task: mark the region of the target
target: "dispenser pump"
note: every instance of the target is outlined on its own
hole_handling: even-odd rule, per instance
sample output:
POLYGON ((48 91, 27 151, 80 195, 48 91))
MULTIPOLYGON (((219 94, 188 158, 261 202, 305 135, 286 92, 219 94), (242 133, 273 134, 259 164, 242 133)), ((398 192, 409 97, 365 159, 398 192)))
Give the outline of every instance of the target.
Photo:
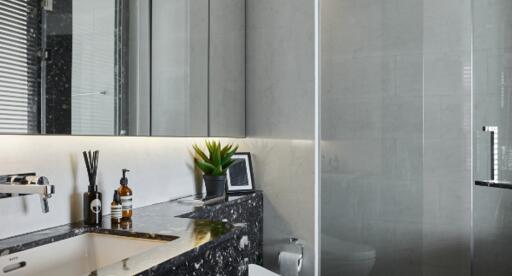
POLYGON ((119 203, 117 204, 121 204, 121 200, 118 190, 114 190, 113 201, 114 202, 119 203))
POLYGON ((128 185, 128 178, 126 177, 126 173, 131 171, 127 169, 122 169, 122 178, 120 180, 120 184, 123 185, 128 185))

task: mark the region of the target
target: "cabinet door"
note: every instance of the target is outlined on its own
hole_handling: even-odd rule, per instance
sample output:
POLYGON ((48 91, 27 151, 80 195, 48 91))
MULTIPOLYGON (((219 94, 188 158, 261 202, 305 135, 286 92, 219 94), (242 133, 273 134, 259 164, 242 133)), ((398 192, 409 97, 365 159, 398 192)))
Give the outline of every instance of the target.
POLYGON ((238 137, 245 137, 245 0, 210 0, 210 31, 209 80, 209 136, 238 137))
POLYGON ((207 136, 208 124, 208 0, 152 0, 152 36, 151 73, 152 77, 151 114, 151 136, 207 136))

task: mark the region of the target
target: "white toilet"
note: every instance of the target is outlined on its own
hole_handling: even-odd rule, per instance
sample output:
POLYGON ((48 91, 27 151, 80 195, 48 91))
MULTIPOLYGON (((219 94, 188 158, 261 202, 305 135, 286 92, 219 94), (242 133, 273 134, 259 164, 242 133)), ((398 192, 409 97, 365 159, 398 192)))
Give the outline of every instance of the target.
POLYGON ((253 264, 249 264, 249 270, 248 275, 251 276, 279 276, 279 274, 277 274, 267 269, 257 265, 253 264))
POLYGON ((323 276, 366 276, 370 275, 376 260, 376 253, 375 249, 367 245, 354 243, 337 239, 327 236, 322 236, 322 266, 321 268, 323 276))

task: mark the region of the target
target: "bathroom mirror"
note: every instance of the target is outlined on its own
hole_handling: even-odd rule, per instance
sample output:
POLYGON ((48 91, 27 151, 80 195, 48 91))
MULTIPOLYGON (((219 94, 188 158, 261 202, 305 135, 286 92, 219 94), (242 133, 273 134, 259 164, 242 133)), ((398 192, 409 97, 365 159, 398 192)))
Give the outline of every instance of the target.
POLYGON ((245 0, 44 0, 11 0, 0 2, 0 134, 31 134, 137 136, 222 136, 245 137, 245 0))

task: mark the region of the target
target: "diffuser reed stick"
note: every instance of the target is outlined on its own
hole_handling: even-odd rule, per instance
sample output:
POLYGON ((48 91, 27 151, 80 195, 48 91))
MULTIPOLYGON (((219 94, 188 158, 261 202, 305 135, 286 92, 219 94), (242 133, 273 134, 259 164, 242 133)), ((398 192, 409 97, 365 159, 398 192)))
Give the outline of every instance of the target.
POLYGON ((92 186, 96 185, 96 180, 98 165, 99 155, 99 151, 97 150, 93 152, 92 153, 90 149, 89 151, 83 151, 83 155, 87 170, 89 181, 89 185, 92 186))

